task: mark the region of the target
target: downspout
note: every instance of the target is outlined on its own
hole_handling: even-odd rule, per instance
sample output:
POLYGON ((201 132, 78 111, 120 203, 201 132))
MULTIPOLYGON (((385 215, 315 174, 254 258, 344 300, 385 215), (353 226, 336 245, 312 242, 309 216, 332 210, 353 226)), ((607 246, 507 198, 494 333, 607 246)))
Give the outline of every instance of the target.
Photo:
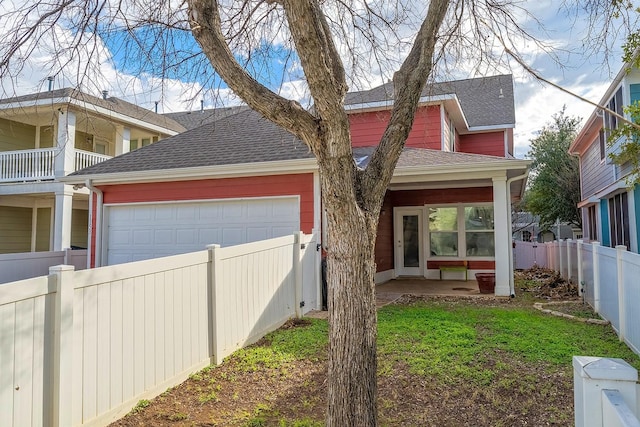
MULTIPOLYGON (((87 179, 85 182, 85 186, 91 191, 91 197, 95 193, 97 197, 95 216, 96 219, 95 224, 95 260, 94 267, 99 267, 101 264, 101 239, 102 219, 103 197, 102 191, 92 185, 91 180, 87 179)), ((93 234, 93 230, 92 223, 89 224, 88 259, 88 268, 91 268, 91 246, 93 234)), ((93 203, 91 199, 90 204, 90 212, 93 213, 93 203)))
MULTIPOLYGON (((511 240, 513 240, 512 229, 512 211, 511 207, 510 186, 513 182, 525 179, 529 176, 529 171, 527 170, 524 174, 508 179, 506 187, 507 194, 507 198, 509 201, 508 217, 508 221, 509 227, 511 231, 511 240)), ((512 274, 511 274, 509 279, 510 293, 511 298, 515 298, 515 293, 514 274, 513 276, 514 269, 513 248, 510 248, 509 253, 509 268, 512 274)), ((522 190, 524 193, 524 185, 522 190)))

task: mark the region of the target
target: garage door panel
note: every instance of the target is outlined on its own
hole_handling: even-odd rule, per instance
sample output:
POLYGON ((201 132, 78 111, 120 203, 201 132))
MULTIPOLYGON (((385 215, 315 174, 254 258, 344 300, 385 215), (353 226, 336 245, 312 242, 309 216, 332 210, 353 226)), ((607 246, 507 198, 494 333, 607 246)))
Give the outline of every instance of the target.
POLYGON ((270 230, 269 230, 265 228, 248 228, 247 231, 247 240, 250 241, 256 241, 265 240, 269 238, 268 236, 271 235, 270 230))
POLYGON ((155 230, 154 237, 154 245, 169 245, 173 243, 176 239, 174 237, 174 230, 162 229, 160 230, 155 230))
POLYGON ((240 203, 236 202, 237 203, 232 203, 225 205, 223 205, 223 218, 228 218, 235 219, 239 218, 243 216, 243 207, 240 203))
POLYGON ((199 242, 201 245, 201 247, 221 241, 220 234, 220 230, 216 229, 208 229, 204 230, 199 230, 199 242))
POLYGON ((132 238, 133 236, 132 243, 134 245, 149 245, 153 243, 152 230, 142 230, 132 229, 132 238))
POLYGON ((182 229, 180 230, 176 230, 176 240, 177 244, 181 245, 188 244, 195 244, 199 243, 197 236, 197 231, 194 229, 182 229))
POLYGON ((245 200, 125 205, 127 206, 110 206, 107 210, 108 235, 107 240, 107 264, 113 264, 203 250, 208 244, 218 244, 228 246, 292 234, 300 229, 298 198, 288 198, 250 199, 245 200))

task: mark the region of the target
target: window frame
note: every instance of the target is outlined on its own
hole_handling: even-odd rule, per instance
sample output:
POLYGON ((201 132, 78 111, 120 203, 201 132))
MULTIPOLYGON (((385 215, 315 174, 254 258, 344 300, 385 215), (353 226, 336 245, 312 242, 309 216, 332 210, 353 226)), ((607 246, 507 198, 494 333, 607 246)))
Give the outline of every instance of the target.
POLYGON ((425 205, 425 225, 423 229, 425 234, 426 258, 432 261, 463 260, 467 259, 492 261, 495 260, 495 243, 494 244, 494 256, 484 256, 467 255, 467 249, 466 234, 469 232, 476 232, 491 233, 495 242, 495 223, 493 230, 467 230, 465 226, 465 208, 472 207, 489 207, 493 210, 495 219, 495 209, 492 202, 482 202, 478 203, 435 204, 425 205), (431 228, 429 224, 429 208, 456 208, 457 210, 457 234, 457 256, 440 256, 431 254, 431 228))

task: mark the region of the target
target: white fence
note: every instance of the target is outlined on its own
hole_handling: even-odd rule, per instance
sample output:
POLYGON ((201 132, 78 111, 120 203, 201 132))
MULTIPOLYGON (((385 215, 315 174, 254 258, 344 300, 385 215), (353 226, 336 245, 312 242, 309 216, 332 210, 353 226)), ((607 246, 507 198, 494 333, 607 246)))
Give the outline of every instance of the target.
POLYGON ((622 359, 614 359, 595 357, 573 356, 574 380, 575 427, 640 427, 640 422, 638 418, 640 414, 640 385, 637 384, 638 374, 636 370, 622 359))
MULTIPOLYGON (((0 182, 20 182, 46 180, 51 180, 55 178, 55 163, 63 160, 58 147, 48 148, 12 151, 0 152, 0 182)), ((111 158, 111 156, 76 149, 74 157, 74 170, 79 170, 104 161, 111 158)))
POLYGON ((513 253, 514 255, 514 269, 528 269, 535 266, 542 267, 547 267, 547 246, 543 243, 520 241, 514 241, 513 253))
POLYGON ((75 164, 74 166, 76 171, 86 168, 105 161, 113 157, 97 153, 76 149, 75 152, 75 164))
POLYGON ((55 176, 54 162, 58 149, 54 148, 39 149, 12 151, 8 151, 0 153, 0 182, 23 181, 31 181, 47 179, 53 179, 55 176))
POLYGON ((625 246, 619 246, 612 248, 600 246, 598 242, 584 243, 580 240, 576 241, 567 240, 547 243, 548 263, 549 267, 561 273, 562 277, 579 285, 585 299, 599 315, 611 322, 620 339, 626 343, 634 352, 640 355, 640 279, 640 254, 628 252, 625 246))
POLYGON ((207 250, 193 253, 75 272, 71 266, 53 266, 48 276, 0 285, 0 426, 54 426, 105 425, 125 414, 141 399, 150 398, 183 381, 191 373, 212 363, 217 363, 237 349, 255 341, 293 316, 301 314, 301 297, 308 293, 303 286, 315 286, 314 293, 318 294, 318 265, 308 260, 317 258, 313 237, 302 234, 226 248, 213 245, 207 250))
POLYGON ((49 267, 62 264, 74 266, 76 270, 81 270, 86 268, 87 262, 87 250, 75 250, 67 249, 63 251, 41 252, 35 252, 8 254, 0 254, 0 284, 10 282, 46 275, 49 273, 49 267))

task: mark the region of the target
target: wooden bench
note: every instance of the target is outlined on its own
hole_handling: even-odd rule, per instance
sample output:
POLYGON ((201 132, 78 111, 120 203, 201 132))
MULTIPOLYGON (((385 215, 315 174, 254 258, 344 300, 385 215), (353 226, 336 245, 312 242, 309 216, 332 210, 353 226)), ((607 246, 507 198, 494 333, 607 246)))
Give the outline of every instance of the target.
POLYGON ((450 271, 457 271, 464 272, 465 274, 465 281, 469 280, 468 279, 468 261, 464 260, 461 265, 440 265, 439 268, 440 280, 442 280, 442 276, 443 272, 450 271))

